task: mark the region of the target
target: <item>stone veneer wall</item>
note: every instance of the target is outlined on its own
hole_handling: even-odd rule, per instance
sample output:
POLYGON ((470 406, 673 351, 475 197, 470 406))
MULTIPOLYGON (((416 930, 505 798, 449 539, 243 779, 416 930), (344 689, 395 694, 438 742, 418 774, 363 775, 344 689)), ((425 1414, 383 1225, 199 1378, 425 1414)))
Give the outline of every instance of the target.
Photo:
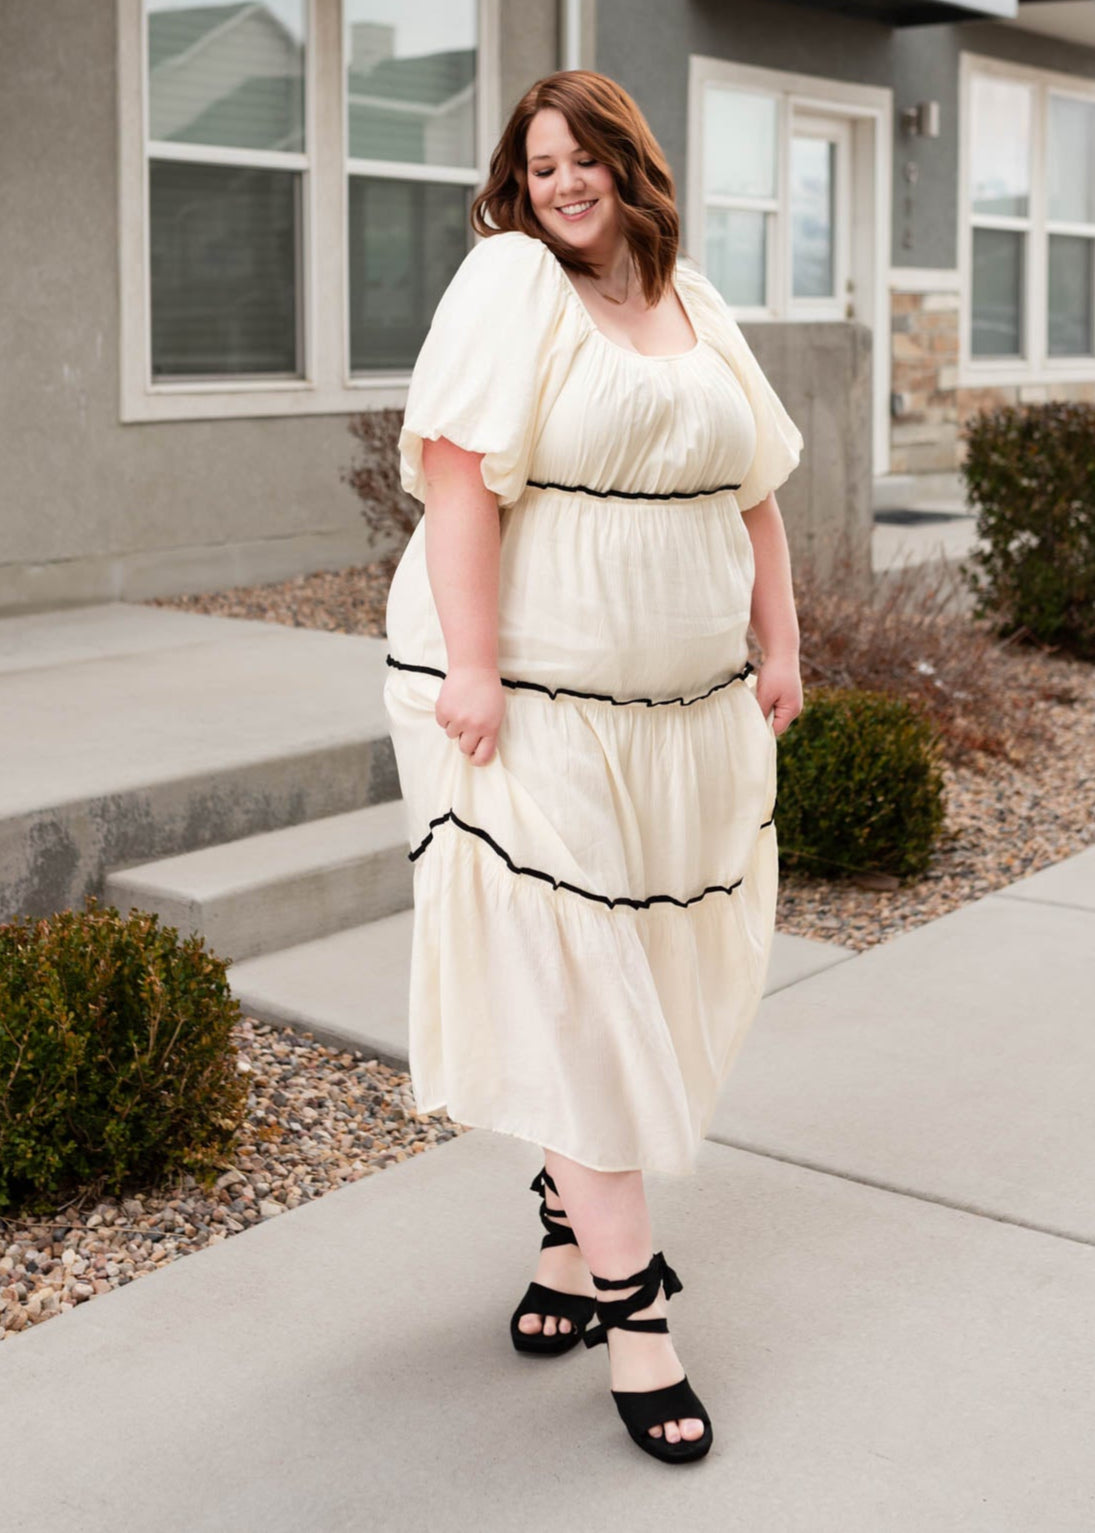
POLYGON ((960 430, 970 415, 1004 405, 1031 404, 1055 400, 1095 402, 1095 380, 961 387, 957 385, 959 342, 959 293, 943 288, 933 291, 893 291, 891 297, 892 375, 891 474, 908 474, 955 471, 966 456, 960 430))
POLYGON ((955 470, 960 459, 958 390, 957 385, 959 341, 959 294, 954 291, 894 291, 891 296, 892 395, 890 472, 897 475, 955 470))

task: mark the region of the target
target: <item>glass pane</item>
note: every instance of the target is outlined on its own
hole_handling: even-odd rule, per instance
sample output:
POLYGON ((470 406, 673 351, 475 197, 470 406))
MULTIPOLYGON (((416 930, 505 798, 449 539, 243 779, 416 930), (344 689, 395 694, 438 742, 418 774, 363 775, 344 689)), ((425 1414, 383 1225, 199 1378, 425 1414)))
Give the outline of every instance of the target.
POLYGON ((1095 104, 1050 94, 1049 102, 1049 138, 1048 151, 1049 217, 1054 220, 1095 224, 1095 104))
POLYGON ((763 306, 766 302, 766 252, 768 215, 762 212, 707 208, 706 273, 729 305, 740 307, 763 306))
POLYGON ((971 198, 974 212, 1022 217, 1028 216, 1030 184, 1031 89, 1026 85, 994 77, 975 75, 972 82, 971 198))
POLYGON ((776 152, 778 121, 777 98, 728 88, 708 86, 704 99, 704 165, 705 191, 713 196, 774 197, 776 193, 776 152))
POLYGON ((795 297, 834 297, 834 210, 836 145, 828 139, 804 136, 793 138, 791 149, 791 194, 793 293, 795 297))
POLYGON ((352 176, 349 183, 350 319, 351 370, 411 368, 425 336, 436 305, 468 248, 468 217, 471 189, 457 185, 352 176))
POLYGON ((1025 235, 1019 232, 983 229, 973 230, 972 337, 972 354, 976 356, 1016 356, 1021 354, 1023 329, 1023 275, 1025 235))
POLYGON ((150 163, 150 237, 153 376, 161 377, 243 375, 299 375, 297 289, 300 212, 300 175, 289 172, 168 162, 150 163))
POLYGON ((475 167, 476 161, 475 137, 477 33, 475 0, 345 0, 348 139, 349 157, 438 165, 475 167))
POLYGON ((1050 355, 1091 355, 1093 348, 1093 240, 1081 237, 1051 236, 1049 240, 1048 303, 1048 342, 1050 355))
POLYGON ((207 0, 148 0, 149 131, 151 139, 237 148, 302 152, 304 148, 304 114, 305 0, 256 0, 252 3, 214 4, 207 0))

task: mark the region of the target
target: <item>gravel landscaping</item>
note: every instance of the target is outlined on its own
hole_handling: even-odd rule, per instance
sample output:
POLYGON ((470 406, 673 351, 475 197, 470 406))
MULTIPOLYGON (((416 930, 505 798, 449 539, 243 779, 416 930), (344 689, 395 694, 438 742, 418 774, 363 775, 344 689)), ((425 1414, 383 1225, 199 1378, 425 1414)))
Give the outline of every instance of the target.
POLYGON ((356 1053, 334 1051, 305 1035, 244 1019, 233 1030, 239 1069, 247 1074, 250 1088, 247 1120, 237 1151, 208 1195, 190 1177, 153 1195, 127 1198, 77 1199, 46 1221, 0 1218, 0 1341, 185 1256, 446 1141, 464 1130, 443 1115, 416 1116, 407 1075, 356 1053))

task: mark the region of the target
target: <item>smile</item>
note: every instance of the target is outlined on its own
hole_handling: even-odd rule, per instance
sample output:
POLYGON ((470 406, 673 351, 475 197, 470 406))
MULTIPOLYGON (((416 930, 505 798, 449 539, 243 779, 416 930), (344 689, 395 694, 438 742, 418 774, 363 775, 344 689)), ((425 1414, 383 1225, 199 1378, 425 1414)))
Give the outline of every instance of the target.
POLYGON ((582 216, 596 205, 597 199, 592 199, 586 201, 565 205, 557 209, 563 216, 569 219, 574 219, 582 216))

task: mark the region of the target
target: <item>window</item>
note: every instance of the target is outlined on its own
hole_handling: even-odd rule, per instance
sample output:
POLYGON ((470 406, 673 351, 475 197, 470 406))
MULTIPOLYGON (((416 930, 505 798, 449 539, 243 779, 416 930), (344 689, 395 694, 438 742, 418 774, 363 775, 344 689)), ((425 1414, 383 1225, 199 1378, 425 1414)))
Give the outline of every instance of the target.
POLYGON ((188 0, 149 0, 147 17, 148 231, 151 325, 151 372, 154 379, 233 377, 300 377, 304 373, 301 292, 302 280, 304 185, 308 170, 304 107, 306 43, 306 0, 267 0, 263 3, 216 5, 188 0))
POLYGON ((1095 358, 1095 89, 1069 77, 964 55, 966 176, 963 199, 966 229, 964 349, 969 380, 1010 377, 1043 381, 1063 375, 1081 359, 1095 358))
POLYGON ((470 196, 478 179, 476 149, 477 24, 475 0, 432 0, 416 5, 385 5, 382 0, 344 0, 346 78, 350 296, 350 351, 352 371, 410 366, 423 340, 431 313, 467 248, 470 196))
POLYGON ((336 412, 402 404, 409 373, 439 297, 473 240, 467 214, 497 130, 495 90, 498 0, 118 0, 122 414, 124 420, 336 412))
POLYGON ((972 270, 972 354, 980 356, 1020 356, 1025 346, 1024 284, 1031 225, 1031 146, 1032 92, 1030 86, 1002 78, 977 76, 972 81, 971 106, 974 131, 971 156, 972 270))
POLYGON ((819 111, 789 91, 753 89, 709 78, 702 85, 701 123, 703 260, 706 272, 730 305, 744 317, 844 318, 851 277, 848 245, 852 131, 841 113, 819 111))

